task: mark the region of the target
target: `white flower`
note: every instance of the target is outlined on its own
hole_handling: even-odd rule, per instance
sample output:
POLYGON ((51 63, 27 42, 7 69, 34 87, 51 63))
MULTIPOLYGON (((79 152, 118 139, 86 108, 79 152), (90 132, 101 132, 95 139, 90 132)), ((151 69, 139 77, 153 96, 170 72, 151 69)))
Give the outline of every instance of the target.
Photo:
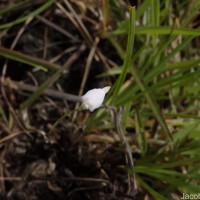
POLYGON ((82 104, 85 109, 89 109, 92 112, 96 109, 100 107, 102 104, 105 97, 105 94, 109 91, 110 87, 111 86, 109 86, 102 88, 98 89, 94 89, 90 90, 84 95, 82 97, 82 104))

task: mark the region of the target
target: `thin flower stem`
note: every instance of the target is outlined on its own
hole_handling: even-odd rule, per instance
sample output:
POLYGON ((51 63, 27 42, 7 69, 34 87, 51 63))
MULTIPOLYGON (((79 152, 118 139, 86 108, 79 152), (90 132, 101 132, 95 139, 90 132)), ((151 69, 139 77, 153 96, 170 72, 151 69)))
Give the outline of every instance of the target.
POLYGON ((103 106, 110 111, 111 115, 113 118, 116 130, 124 147, 125 154, 127 163, 129 165, 131 174, 128 174, 128 181, 129 179, 128 186, 128 194, 131 194, 133 191, 133 195, 135 195, 137 193, 138 187, 136 181, 134 166, 135 166, 134 163, 131 151, 131 148, 128 141, 126 139, 124 133, 122 129, 121 124, 123 113, 124 111, 122 107, 121 106, 119 110, 117 113, 116 107, 112 106, 103 106), (133 186, 132 183, 131 176, 133 179, 133 186))

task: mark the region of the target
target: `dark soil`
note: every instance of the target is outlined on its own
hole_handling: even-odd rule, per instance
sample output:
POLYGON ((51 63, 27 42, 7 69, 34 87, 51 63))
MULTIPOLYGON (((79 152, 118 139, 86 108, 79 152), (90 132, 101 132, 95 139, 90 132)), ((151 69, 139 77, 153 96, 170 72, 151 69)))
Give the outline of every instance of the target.
MULTIPOLYGON (((108 137, 113 138, 111 131, 103 132, 99 133, 85 130, 83 121, 85 121, 90 113, 84 111, 78 114, 75 120, 71 121, 73 117, 68 110, 74 108, 75 104, 61 100, 57 100, 46 96, 42 96, 36 100, 32 106, 22 112, 18 112, 20 104, 25 101, 31 92, 15 91, 10 88, 1 85, 0 103, 9 122, 5 119, 0 117, 0 200, 7 200, 65 200, 69 199, 80 200, 134 199, 134 191, 129 192, 127 196, 128 184, 124 152, 120 147, 120 142, 114 139, 113 142, 98 139, 105 135, 108 137), (67 111, 70 114, 49 134, 50 128, 55 121, 67 111)), ((80 47, 82 43, 85 43, 84 38, 80 31, 74 26, 72 22, 63 15, 56 12, 57 6, 53 5, 48 10, 41 14, 42 17, 57 25, 74 36, 78 40, 73 40, 43 22, 37 17, 26 26, 25 30, 18 40, 14 50, 48 61, 61 53, 66 49, 75 46, 80 47)), ((32 85, 44 83, 47 78, 52 75, 52 72, 47 73, 40 71, 34 69, 28 65, 15 61, 0 58, 0 68, 3 69, 4 64, 7 63, 6 78, 31 84, 32 85)), ((67 73, 63 74, 57 82, 64 91, 74 94, 78 94, 83 77, 88 56, 91 46, 86 44, 86 49, 72 65, 67 69, 67 73)), ((93 59, 89 75, 86 84, 84 88, 84 92, 92 88, 106 86, 114 80, 95 77, 105 71, 105 67, 102 61, 97 59, 93 59)), ((32 11, 45 2, 39 0, 26 4, 18 9, 3 15, 0 20, 2 24, 13 20, 32 11)), ((106 40, 102 39, 99 43, 98 47, 107 59, 113 60, 119 66, 122 62, 118 57, 114 49, 106 40)), ((24 23, 21 23, 10 28, 3 36, 1 45, 9 49, 24 23)), ((91 14, 89 9, 85 14, 97 23, 92 25, 88 20, 83 20, 89 32, 93 38, 99 35, 101 31, 99 27, 101 25, 98 17, 91 14)), ((56 63, 62 67, 73 53, 64 54, 56 63)), ((8 6, 12 1, 1 1, 1 7, 8 6)), ((78 6, 70 1, 73 7, 78 11, 80 11, 78 6)), ((51 88, 58 89, 55 84, 51 88)))

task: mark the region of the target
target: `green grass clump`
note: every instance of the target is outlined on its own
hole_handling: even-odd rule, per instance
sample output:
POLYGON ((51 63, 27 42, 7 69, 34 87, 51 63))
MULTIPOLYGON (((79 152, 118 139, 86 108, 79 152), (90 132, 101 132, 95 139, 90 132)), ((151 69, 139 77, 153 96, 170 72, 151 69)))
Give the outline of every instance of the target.
MULTIPOLYGON (((129 18, 120 19, 116 28, 109 32, 104 32, 104 37, 107 38, 119 54, 118 56, 124 60, 123 65, 118 69, 111 69, 100 77, 119 77, 113 87, 113 92, 107 102, 125 108, 124 121, 122 125, 125 130, 130 127, 134 128, 137 134, 137 144, 143 158, 136 162, 135 171, 137 180, 139 185, 156 199, 171 199, 174 194, 180 195, 182 193, 198 193, 200 186, 199 156, 198 154, 200 142, 199 117, 199 82, 200 52, 195 41, 200 35, 200 27, 192 27, 192 23, 197 15, 197 8, 200 8, 200 4, 195 1, 189 5, 187 1, 178 2, 173 4, 170 0, 162 2, 158 0, 154 1, 146 0, 134 10, 134 8, 130 9, 129 18), (126 51, 118 41, 118 37, 123 37, 128 34, 128 38, 126 51), (173 5, 178 7, 177 13, 175 14, 173 5), (133 120, 135 125, 131 125, 133 120), (155 142, 153 146, 150 142, 155 142), (155 145, 157 140, 158 146, 155 145), (126 54, 122 54, 125 50, 126 54)), ((98 124, 99 120, 106 117, 105 113, 100 111, 95 117, 88 122, 89 127, 98 124)))

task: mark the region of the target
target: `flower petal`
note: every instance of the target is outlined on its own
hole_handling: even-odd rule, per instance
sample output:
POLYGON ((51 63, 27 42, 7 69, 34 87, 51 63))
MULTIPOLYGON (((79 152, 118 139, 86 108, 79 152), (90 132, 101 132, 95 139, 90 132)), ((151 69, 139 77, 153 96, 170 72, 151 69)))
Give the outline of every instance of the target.
POLYGON ((91 111, 92 112, 96 109, 100 107, 102 104, 104 100, 105 96, 105 94, 109 91, 110 87, 111 86, 107 86, 107 87, 96 89, 98 88, 90 90, 86 93, 86 94, 82 96, 82 103, 83 107, 91 111))
POLYGON ((104 90, 105 94, 110 90, 110 86, 106 86, 108 87, 101 88, 104 90))

